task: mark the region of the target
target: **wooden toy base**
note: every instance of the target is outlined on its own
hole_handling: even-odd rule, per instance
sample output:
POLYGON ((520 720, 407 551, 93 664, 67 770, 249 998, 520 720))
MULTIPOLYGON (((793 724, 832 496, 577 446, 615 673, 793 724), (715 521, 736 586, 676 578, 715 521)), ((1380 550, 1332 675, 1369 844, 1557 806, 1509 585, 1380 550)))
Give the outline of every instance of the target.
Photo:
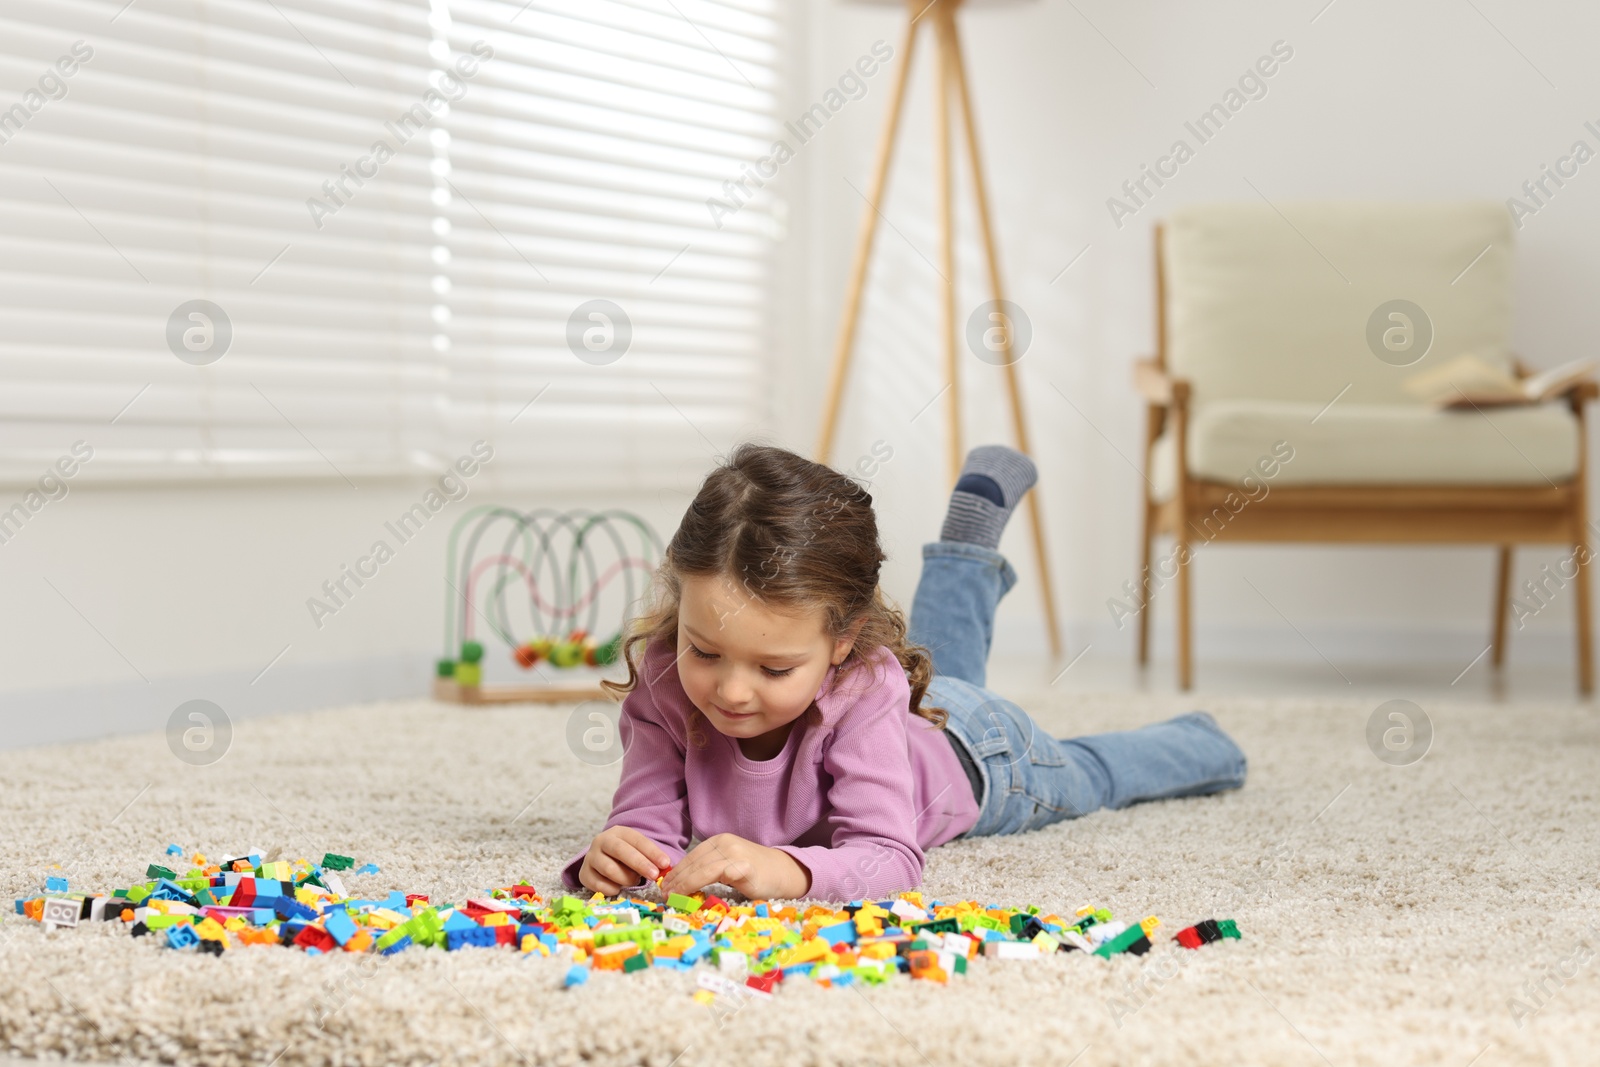
POLYGON ((436 677, 433 684, 432 697, 438 701, 472 705, 531 702, 548 703, 560 703, 579 702, 592 699, 613 700, 606 692, 597 686, 515 686, 507 685, 485 686, 463 686, 449 679, 436 677))

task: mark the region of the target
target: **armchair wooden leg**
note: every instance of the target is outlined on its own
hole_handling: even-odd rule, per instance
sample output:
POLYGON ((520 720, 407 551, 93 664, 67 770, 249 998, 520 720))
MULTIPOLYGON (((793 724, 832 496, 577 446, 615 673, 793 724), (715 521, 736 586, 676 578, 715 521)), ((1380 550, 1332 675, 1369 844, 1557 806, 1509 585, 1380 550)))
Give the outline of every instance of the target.
POLYGON ((1152 548, 1153 506, 1147 499, 1143 506, 1141 569, 1136 583, 1140 600, 1137 642, 1137 662, 1140 667, 1146 666, 1149 658, 1150 600, 1148 579, 1150 572, 1152 548))
POLYGON ((1588 559, 1586 535, 1580 534, 1575 560, 1577 564, 1575 609, 1576 613, 1577 653, 1580 693, 1585 696, 1592 694, 1594 686, 1591 587, 1591 563, 1588 559))
POLYGON ((1192 689, 1192 673, 1190 607, 1190 574, 1192 562, 1187 541, 1179 541, 1175 546, 1177 595, 1176 599, 1178 662, 1178 687, 1182 692, 1192 689))
POLYGON ((1493 628, 1491 661, 1493 666, 1498 669, 1504 665, 1507 628, 1506 624, 1510 605, 1510 588, 1513 545, 1499 546, 1493 610, 1493 628))

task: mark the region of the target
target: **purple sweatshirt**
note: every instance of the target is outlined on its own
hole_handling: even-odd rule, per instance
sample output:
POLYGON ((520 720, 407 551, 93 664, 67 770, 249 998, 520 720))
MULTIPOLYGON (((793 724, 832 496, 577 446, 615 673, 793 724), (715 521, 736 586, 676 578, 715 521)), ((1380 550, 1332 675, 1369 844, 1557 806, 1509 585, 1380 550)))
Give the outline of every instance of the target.
MULTIPOLYGON (((631 826, 661 846, 676 866, 691 841, 727 832, 788 853, 811 872, 810 898, 835 901, 882 897, 920 885, 925 851, 963 834, 976 823, 980 810, 948 737, 910 709, 910 684, 892 651, 881 646, 836 689, 837 666, 830 668, 814 700, 823 720, 819 727, 797 719, 783 750, 768 762, 746 759, 736 739, 723 735, 699 715, 703 748, 688 739, 688 716, 695 711, 680 682, 675 648, 658 641, 649 647, 640 665, 640 682, 622 701, 619 730, 624 753, 620 780, 606 826, 631 826)), ((587 846, 561 872, 567 889, 581 888, 577 877, 587 846)))

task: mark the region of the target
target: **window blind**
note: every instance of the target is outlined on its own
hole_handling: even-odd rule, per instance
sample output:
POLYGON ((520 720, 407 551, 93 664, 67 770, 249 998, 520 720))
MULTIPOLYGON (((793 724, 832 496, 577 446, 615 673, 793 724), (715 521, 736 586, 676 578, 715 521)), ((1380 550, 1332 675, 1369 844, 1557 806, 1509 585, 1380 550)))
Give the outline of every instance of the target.
POLYGON ((0 346, 0 477, 29 478, 82 438, 95 449, 83 476, 135 480, 253 475, 360 479, 432 467, 480 436, 495 443, 497 474, 528 473, 542 485, 605 489, 654 483, 726 445, 758 399, 775 200, 747 182, 736 209, 720 219, 708 207, 776 138, 777 0, 588 0, 582 5, 534 0, 5 0, 0 22, 0 346))
POLYGON ((0 457, 7 474, 25 476, 81 438, 95 450, 86 478, 309 474, 350 479, 417 466, 432 444, 440 374, 428 337, 430 155, 424 137, 400 144, 377 178, 358 188, 343 173, 389 133, 384 125, 426 93, 431 68, 426 0, 8 0, 0 10, 0 110, 0 262, 0 457), (308 202, 336 200, 336 211, 320 218, 308 202))
POLYGON ((618 480, 641 485, 679 482, 731 442, 758 402, 768 336, 765 310, 777 209, 770 190, 746 181, 738 210, 720 217, 707 204, 769 150, 780 132, 777 112, 780 30, 776 0, 711 3, 704 0, 453 0, 448 46, 457 54, 486 39, 495 52, 449 113, 448 260, 448 411, 454 436, 491 439, 508 465, 539 470, 544 483, 586 487, 618 480))

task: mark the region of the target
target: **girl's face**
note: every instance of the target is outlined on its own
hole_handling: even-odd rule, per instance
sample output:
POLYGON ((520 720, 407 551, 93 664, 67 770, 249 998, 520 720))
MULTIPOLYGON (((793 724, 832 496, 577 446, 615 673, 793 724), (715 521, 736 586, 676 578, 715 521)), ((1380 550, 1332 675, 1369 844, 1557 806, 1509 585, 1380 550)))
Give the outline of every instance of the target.
POLYGON ((756 738, 788 726, 810 707, 830 667, 842 661, 854 643, 850 637, 832 641, 823 631, 821 611, 801 616, 777 614, 725 576, 685 578, 679 607, 678 672, 687 696, 720 733, 740 739, 756 738))

